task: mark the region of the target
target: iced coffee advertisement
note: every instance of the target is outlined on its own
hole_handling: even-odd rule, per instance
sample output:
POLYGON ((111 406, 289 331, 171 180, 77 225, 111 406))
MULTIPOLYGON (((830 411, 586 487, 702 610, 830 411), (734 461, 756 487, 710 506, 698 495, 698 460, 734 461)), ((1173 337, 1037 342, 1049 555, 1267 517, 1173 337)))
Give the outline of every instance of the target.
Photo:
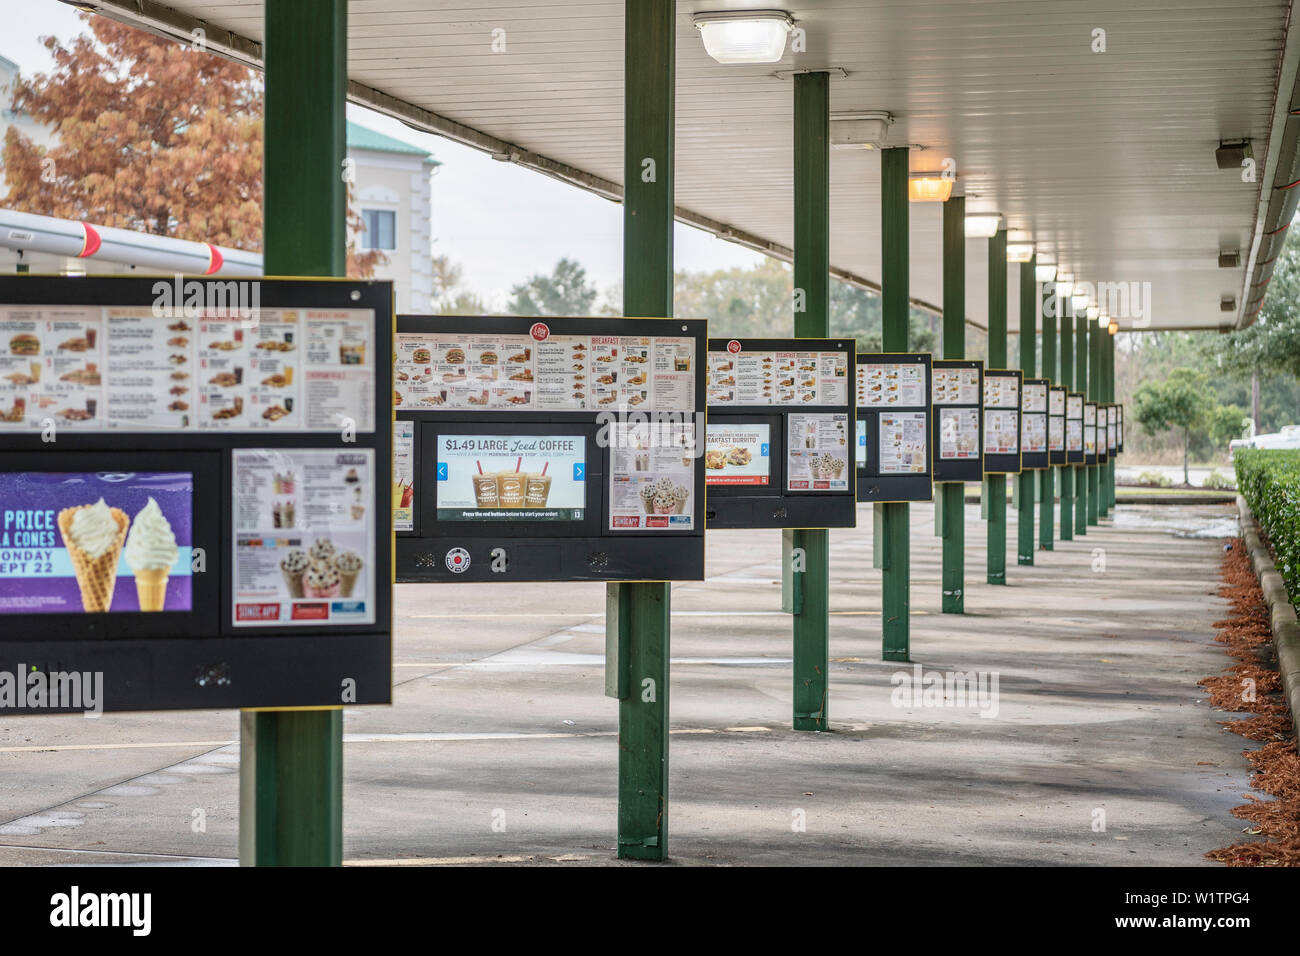
POLYGON ((1048 451, 1048 429, 1047 416, 1043 414, 1023 414, 1022 419, 1022 439, 1023 453, 1038 453, 1048 451))
POLYGON ((835 491, 849 489, 849 422, 847 414, 790 414, 788 418, 787 453, 787 491, 835 491))
POLYGON ((984 447, 984 454, 1017 454, 1019 450, 1019 412, 1012 410, 990 408, 984 411, 985 418, 984 425, 985 432, 984 447))
MULTIPOLYGON (((375 623, 376 592, 372 557, 376 552, 376 517, 373 512, 375 451, 237 449, 232 452, 233 553, 231 570, 233 590, 232 621, 236 627, 281 626, 310 626, 375 623)), ((387 529, 388 514, 380 515, 387 529)))
POLYGON ((130 613, 192 610, 191 566, 192 556, 193 475, 184 473, 35 473, 0 473, 0 614, 87 613, 130 613))
POLYGON ((402 333, 397 335, 393 402, 397 408, 413 410, 441 409, 546 411, 629 410, 689 411, 694 407, 695 358, 693 339, 668 336, 592 336, 548 335, 539 339, 527 334, 402 333))
POLYGON ((940 445, 940 457, 945 460, 967 460, 979 458, 979 410, 975 408, 955 408, 945 407, 937 410, 940 445))
POLYGON ((1019 380, 1011 375, 1002 375, 987 373, 984 380, 984 394, 983 405, 987 408, 1005 408, 1020 409, 1019 380))
POLYGON ((848 357, 846 353, 833 351, 743 351, 739 352, 716 351, 708 353, 708 404, 713 405, 842 405, 848 402, 848 357))
POLYGON ((415 422, 398 420, 393 423, 392 511, 393 530, 399 532, 414 531, 414 493, 415 422))
POLYGON ((719 425, 709 424, 707 428, 705 459, 706 483, 710 485, 750 485, 765 486, 770 483, 771 460, 770 451, 770 429, 768 424, 738 425, 719 425))
POLYGON ((889 412, 881 415, 879 420, 880 474, 924 474, 926 470, 928 436, 925 412, 889 412))
POLYGON ((933 404, 980 404, 979 382, 979 370, 975 368, 935 368, 932 373, 933 377, 933 404))
POLYGON ((1051 415, 1049 419, 1048 430, 1048 446, 1050 451, 1062 451, 1066 449, 1065 441, 1066 421, 1063 416, 1051 415))
POLYGON ((694 472, 696 449, 693 424, 673 423, 655 427, 634 424, 614 423, 609 432, 611 467, 609 481, 610 508, 608 531, 644 530, 691 530, 694 525, 694 472))
POLYGON ((374 318, 372 310, 307 311, 262 309, 245 318, 193 310, 138 307, 0 309, 0 343, 8 347, 0 357, 0 428, 43 429, 48 422, 81 430, 167 430, 212 429, 238 431, 336 431, 348 422, 359 432, 373 431, 373 356, 366 358, 374 318))
POLYGON ((897 405, 901 407, 925 406, 926 368, 920 362, 900 363, 866 364, 857 367, 860 383, 858 405, 862 407, 897 405))
POLYGON ((537 436, 481 435, 438 435, 436 447, 436 514, 439 521, 567 521, 584 519, 586 505, 585 438, 574 435, 537 436))

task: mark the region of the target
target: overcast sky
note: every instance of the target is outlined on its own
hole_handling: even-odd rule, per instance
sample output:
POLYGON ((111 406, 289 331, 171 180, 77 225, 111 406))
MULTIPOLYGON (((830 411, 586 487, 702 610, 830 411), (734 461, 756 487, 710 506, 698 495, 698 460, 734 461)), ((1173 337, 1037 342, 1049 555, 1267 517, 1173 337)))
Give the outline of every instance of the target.
MULTIPOLYGON (((549 272, 557 259, 565 255, 582 263, 603 294, 621 279, 621 207, 606 200, 436 136, 419 133, 396 121, 356 106, 348 106, 348 116, 353 121, 427 150, 444 163, 433 182, 433 254, 445 254, 463 267, 465 284, 497 309, 505 305, 510 285, 536 272, 549 272)), ((84 30, 75 9, 57 0, 0 0, 0 20, 6 27, 0 38, 0 54, 17 63, 26 75, 50 70, 53 63, 38 38, 51 33, 63 41, 84 30)), ((693 271, 751 265, 763 256, 679 223, 675 239, 675 268, 693 271)))

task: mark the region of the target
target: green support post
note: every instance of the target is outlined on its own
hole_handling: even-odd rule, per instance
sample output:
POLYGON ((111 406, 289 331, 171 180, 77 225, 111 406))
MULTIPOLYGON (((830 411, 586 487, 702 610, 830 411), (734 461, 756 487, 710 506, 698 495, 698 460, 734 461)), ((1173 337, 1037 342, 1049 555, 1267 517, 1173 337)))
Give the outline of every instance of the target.
MULTIPOLYGON (((1067 393, 1073 390, 1074 372, 1073 345, 1074 341, 1072 305, 1068 295, 1062 296, 1058 294, 1059 287, 1054 286, 1055 306, 1060 318, 1060 383, 1066 387, 1067 393)), ((1067 463, 1059 469, 1061 494, 1060 507, 1060 537, 1063 542, 1073 540, 1073 523, 1075 468, 1067 463)))
MULTIPOLYGON (((1090 317, 1084 317, 1088 328, 1088 391, 1089 401, 1100 402, 1102 376, 1100 368, 1100 337, 1098 333, 1098 323, 1090 317)), ((1093 526, 1098 525, 1100 488, 1099 477, 1100 465, 1088 466, 1088 495, 1087 524, 1093 526)), ((1097 446, 1099 450, 1103 439, 1102 431, 1099 426, 1097 430, 1098 440, 1097 446)), ((1096 420, 1100 423, 1100 414, 1096 420)))
MULTIPOLYGON (((1076 391, 1084 394, 1086 403, 1088 393, 1088 340, 1087 336, 1089 321, 1084 310, 1083 314, 1075 316, 1076 391)), ((1087 514, 1089 493, 1087 465, 1080 465, 1075 467, 1076 489, 1074 528, 1076 536, 1084 536, 1087 532, 1087 514)))
MULTIPOLYGON (((1006 368, 1008 351, 1007 334, 1007 276, 1006 255, 1007 235, 1005 230, 999 230, 988 242, 988 368, 1006 368)), ((989 474, 984 486, 987 515, 987 583, 1000 585, 1006 583, 1006 476, 1002 474, 989 474)))
MULTIPOLYGON (((671 317, 673 310, 675 0, 625 0, 624 123, 624 240, 623 251, 624 315, 631 317, 671 317)), ((663 861, 668 849, 670 618, 670 586, 668 582, 610 583, 607 603, 618 608, 626 630, 628 693, 619 703, 618 857, 663 861)))
MULTIPOLYGON (((943 330, 942 345, 944 359, 965 359, 965 197, 952 197, 944 203, 943 222, 943 330)), ((936 513, 940 520, 942 543, 942 588, 941 609, 943 613, 964 613, 965 489, 963 482, 946 482, 939 485, 939 499, 936 513)))
MULTIPOLYGON (((1020 309, 1019 332, 1019 359, 1024 378, 1036 377, 1037 314, 1036 255, 1028 261, 1019 264, 1019 297, 1020 309)), ((1034 562, 1034 507, 1036 476, 1033 471, 1023 469, 1017 477, 1018 538, 1017 565, 1033 566, 1034 562)))
MULTIPOLYGON (((264 274, 287 276, 345 276, 346 196, 341 172, 345 154, 345 108, 347 84, 347 0, 266 0, 265 11, 264 228, 263 232, 264 274)), ((240 861, 243 866, 339 866, 342 861, 342 709, 336 708, 241 712, 240 789, 240 861)))
MULTIPOLYGON (((1045 307, 1045 297, 1041 294, 1036 297, 1040 305, 1041 321, 1041 376, 1049 379, 1049 412, 1050 408, 1050 387, 1060 383, 1056 359, 1056 323, 1055 312, 1045 307)), ((1054 549, 1054 512, 1055 496, 1053 468, 1049 466, 1041 471, 1039 493, 1040 506, 1039 519, 1039 550, 1050 551, 1054 549)))
MULTIPOLYGON (((883 149, 881 158, 882 246, 882 349, 886 352, 902 352, 908 350, 909 299, 909 200, 908 195, 909 151, 905 148, 883 149)), ((908 661, 910 634, 910 538, 909 505, 904 502, 878 504, 881 519, 882 593, 882 655, 885 660, 908 661)))
MULTIPOLYGON (((794 314, 795 337, 824 337, 829 335, 829 220, 830 200, 829 73, 819 72, 794 76, 794 288, 803 291, 803 311, 794 314)), ((828 731, 829 609, 829 532, 825 529, 800 529, 782 538, 792 546, 783 556, 785 570, 798 594, 793 603, 793 726, 794 730, 828 731), (794 549, 802 549, 802 572, 796 570, 794 549)))

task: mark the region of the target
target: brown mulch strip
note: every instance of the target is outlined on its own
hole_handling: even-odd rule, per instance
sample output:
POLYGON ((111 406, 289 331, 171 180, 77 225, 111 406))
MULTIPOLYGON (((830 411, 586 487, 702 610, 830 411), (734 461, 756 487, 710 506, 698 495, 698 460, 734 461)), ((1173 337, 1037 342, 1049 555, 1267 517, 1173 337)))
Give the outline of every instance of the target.
POLYGON ((1226 645, 1226 652, 1237 661, 1222 675, 1207 677, 1197 683, 1209 690, 1211 706, 1250 717, 1220 722, 1227 730, 1264 745, 1242 753, 1253 767, 1252 787, 1274 798, 1268 801, 1253 794, 1242 794, 1249 802, 1233 809, 1232 814, 1253 825, 1245 831, 1262 836, 1264 840, 1236 844, 1206 853, 1207 858, 1232 866, 1300 866, 1300 763, 1288 708, 1282 700, 1280 674, 1262 664, 1254 651, 1271 642, 1269 613, 1242 539, 1233 539, 1231 550, 1223 555, 1221 595, 1231 602, 1232 616, 1213 625, 1220 630, 1215 640, 1226 645), (1247 679, 1255 681, 1254 700, 1243 700, 1247 679))

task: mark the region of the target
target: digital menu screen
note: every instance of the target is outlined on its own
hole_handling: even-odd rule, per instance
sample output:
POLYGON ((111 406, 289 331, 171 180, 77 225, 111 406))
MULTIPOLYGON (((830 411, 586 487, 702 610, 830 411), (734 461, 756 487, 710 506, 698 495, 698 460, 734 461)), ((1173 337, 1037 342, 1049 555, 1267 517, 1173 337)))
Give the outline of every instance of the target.
POLYGON ((186 472, 116 473, 0 472, 0 614, 129 613, 192 610, 192 560, 193 474, 186 472))
POLYGON ((710 485, 769 485, 771 480, 770 427, 767 423, 756 424, 707 425, 705 450, 706 483, 710 485))
MULTIPOLYGON (((584 519, 586 506, 586 441, 582 435, 443 435, 437 438, 436 515, 440 521, 574 521, 584 519)), ((649 451, 633 455, 632 468, 649 473, 652 465, 649 451)))
POLYGON ((867 421, 863 418, 856 419, 856 465, 859 469, 866 468, 867 464, 867 421))

